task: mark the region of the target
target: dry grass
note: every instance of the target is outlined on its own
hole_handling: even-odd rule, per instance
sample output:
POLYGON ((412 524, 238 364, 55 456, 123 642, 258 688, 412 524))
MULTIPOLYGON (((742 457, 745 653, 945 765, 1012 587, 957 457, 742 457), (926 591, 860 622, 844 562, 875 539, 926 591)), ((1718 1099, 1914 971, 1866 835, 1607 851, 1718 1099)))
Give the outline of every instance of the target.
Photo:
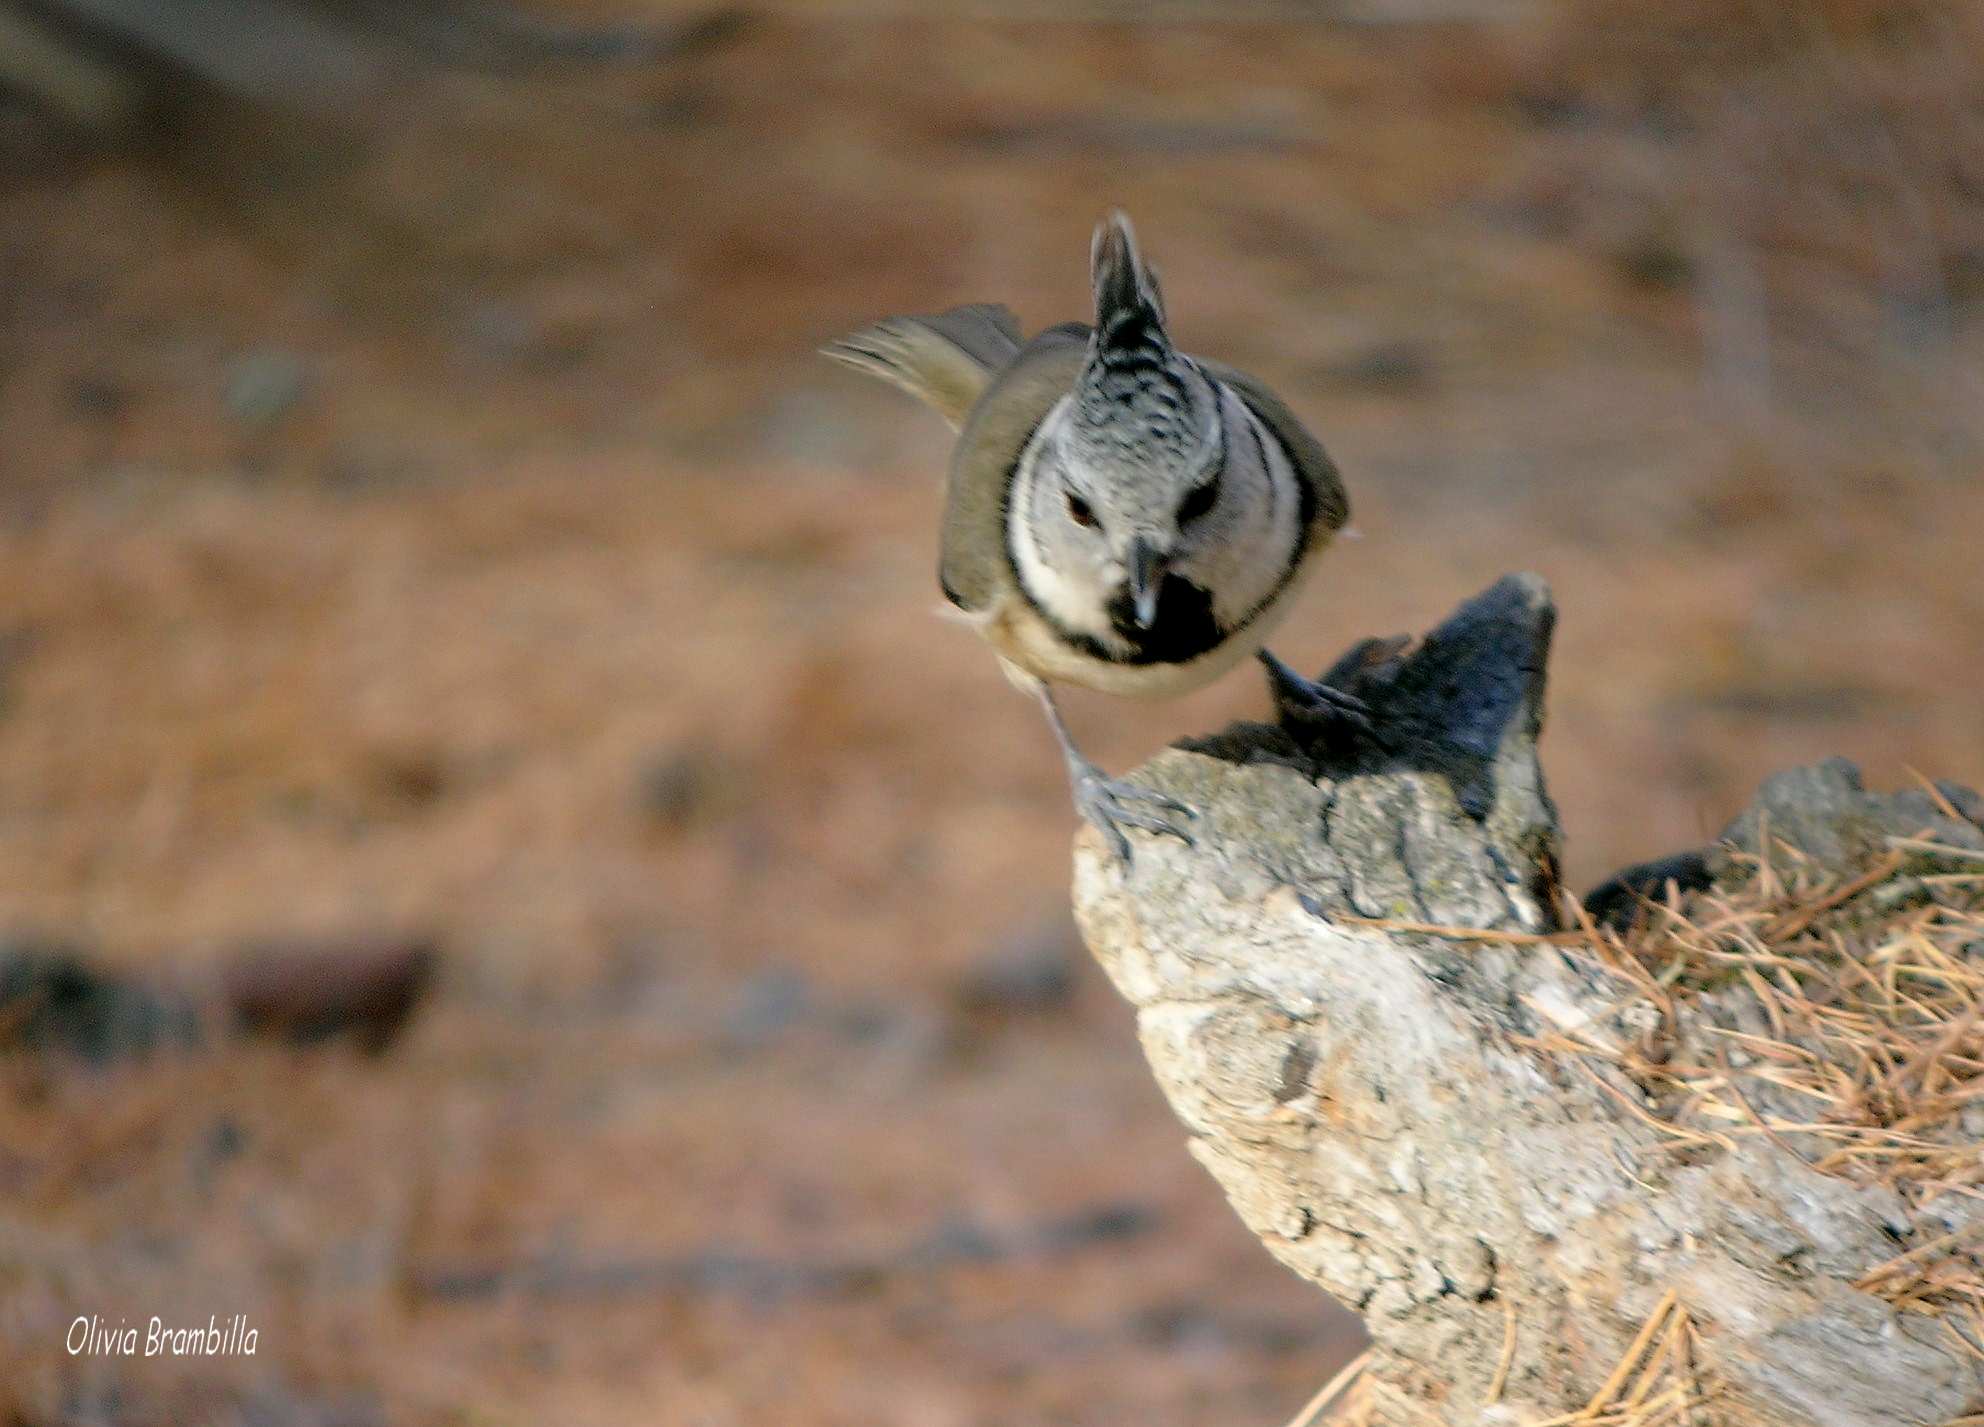
MULTIPOLYGON (((1984 1074, 1984 872, 1948 869, 1984 861, 1976 852, 1898 837, 1892 851, 1858 875, 1827 877, 1796 850, 1779 843, 1771 857, 1737 856, 1748 874, 1734 886, 1649 904, 1641 923, 1626 935, 1588 924, 1566 943, 1616 980, 1621 992, 1604 1025, 1631 1028, 1625 1037, 1575 1029, 1550 1038, 1547 1047, 1567 1056, 1608 1060, 1648 1092, 1651 1117, 1679 1147, 1760 1137, 1825 1174, 1889 1187, 1918 1209, 1949 1195, 1984 1197, 1975 1123, 1984 1074)), ((1668 1294, 1617 1371, 1583 1411, 1535 1427, 1575 1423, 1630 1427, 1685 1421, 1689 1404, 1704 1400, 1686 1310, 1668 1294)), ((1953 1344, 1984 1359, 1984 1264, 1975 1228, 1934 1238, 1869 1269, 1854 1287, 1882 1297, 1901 1311, 1941 1318, 1953 1344)))
POLYGON ((1580 1410, 1533 1423, 1533 1427, 1661 1427, 1689 1423, 1708 1395, 1697 1372, 1697 1354, 1692 1318, 1671 1290, 1654 1308, 1609 1377, 1580 1410))
MULTIPOLYGON (((1778 841, 1770 857, 1731 853, 1740 873, 1730 884, 1683 897, 1671 886, 1626 933, 1592 923, 1572 900, 1573 931, 1528 936, 1373 919, 1370 925, 1456 940, 1557 946, 1610 977, 1619 992, 1600 1017, 1528 1042, 1577 1065, 1625 1109, 1664 1134, 1671 1149, 1686 1151, 1759 1137, 1822 1173, 1887 1187, 1921 1210, 1950 1195, 1984 1199, 1977 1121, 1984 1098, 1984 853, 1897 836, 1884 856, 1852 875, 1825 874, 1800 851, 1778 841), (1644 1107, 1590 1070, 1591 1059, 1621 1070, 1646 1093, 1644 1107)), ((1705 1364, 1687 1308, 1671 1289, 1656 1306, 1610 1376, 1582 1408, 1526 1427, 1660 1427, 1690 1423, 1713 1396, 1712 1353, 1705 1364)), ((1868 1269, 1854 1285, 1905 1312, 1936 1318, 1959 1351, 1984 1361, 1984 1226, 1974 1225, 1926 1241, 1868 1269)), ((1342 1421, 1352 1427, 1388 1420, 1382 1383, 1351 1387, 1342 1421)))
MULTIPOLYGON (((1655 1306, 1605 1382, 1575 1411, 1525 1422, 1522 1427, 1692 1427, 1706 1421, 1702 1411, 1714 1401, 1713 1385, 1704 1377, 1693 1318, 1671 1290, 1655 1306)), ((1318 1397, 1318 1403, 1342 1401, 1342 1411, 1328 1420, 1340 1427, 1360 1427, 1440 1421, 1392 1387, 1367 1373, 1373 1355, 1368 1352, 1350 1365, 1318 1397)), ((1319 1419, 1305 1409, 1288 1427, 1309 1427, 1319 1419)), ((1487 1399, 1492 1404, 1499 1399, 1501 1373, 1487 1399)))
POLYGON ((1771 859, 1738 856, 1752 874, 1739 884, 1652 906, 1642 928, 1626 935, 1590 927, 1583 946, 1624 988, 1613 1014, 1618 1023, 1645 1027, 1634 1041, 1579 1045, 1580 1054, 1607 1056, 1650 1092, 1657 1117, 1685 1136, 1720 1140, 1760 1135, 1824 1173, 1889 1186, 1921 1208, 1950 1193, 1982 1198, 1974 1122, 1984 1090, 1984 872, 1918 870, 1980 860, 1968 851, 1897 838, 1902 845, 1872 868, 1849 878, 1826 878, 1790 847, 1771 859))

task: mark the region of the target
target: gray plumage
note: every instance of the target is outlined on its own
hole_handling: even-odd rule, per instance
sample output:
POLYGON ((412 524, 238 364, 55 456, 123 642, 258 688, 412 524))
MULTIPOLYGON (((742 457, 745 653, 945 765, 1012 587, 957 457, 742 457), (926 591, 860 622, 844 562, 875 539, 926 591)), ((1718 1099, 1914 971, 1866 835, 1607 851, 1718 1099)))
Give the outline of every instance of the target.
POLYGON ((1284 715, 1360 727, 1363 713, 1353 699, 1298 677, 1264 652, 1263 643, 1318 554, 1347 519, 1347 502, 1333 462, 1292 412, 1259 381, 1235 369, 1179 352, 1166 329, 1162 294, 1125 217, 1115 213, 1099 225, 1090 251, 1096 321, 1053 326, 1022 345, 1010 311, 983 304, 881 322, 828 345, 826 355, 898 386, 934 406, 959 432, 947 483, 938 574, 946 595, 993 644, 1012 680, 1040 695, 1068 760, 1078 805, 1128 860, 1123 825, 1186 836, 1174 821, 1127 805, 1152 800, 1183 816, 1190 812, 1103 776, 1073 746, 1047 686, 1062 682, 1131 696, 1172 696, 1202 686, 1251 653, 1262 657, 1284 715))
POLYGON ((1162 301, 1154 275, 1140 263, 1127 224, 1107 223, 1098 228, 1092 248, 1092 269, 1098 316, 1087 359, 1075 390, 1070 435, 1084 466, 1131 486, 1143 486, 1136 473, 1153 467, 1203 466, 1216 457, 1216 397, 1211 383, 1176 353, 1164 328, 1162 301))

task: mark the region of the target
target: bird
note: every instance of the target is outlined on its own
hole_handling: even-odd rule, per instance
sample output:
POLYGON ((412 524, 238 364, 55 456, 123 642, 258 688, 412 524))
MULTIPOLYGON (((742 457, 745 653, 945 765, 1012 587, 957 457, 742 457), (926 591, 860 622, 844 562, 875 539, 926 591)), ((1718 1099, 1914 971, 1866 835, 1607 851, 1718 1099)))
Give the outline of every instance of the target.
POLYGON ((1171 339, 1157 273, 1144 259, 1128 215, 1113 210, 1095 228, 1090 247, 1093 323, 1065 322, 1024 340, 1015 314, 999 303, 970 303, 933 314, 891 317, 828 343, 823 355, 907 392, 936 410, 957 433, 948 471, 940 541, 939 582, 948 603, 992 645, 1009 680, 1039 701, 1064 757, 1076 811, 1099 831, 1126 867, 1132 864, 1130 828, 1191 843, 1196 810, 1176 798, 1106 774, 1079 750, 1053 692, 1059 684, 1139 699, 1176 697, 1203 687, 1252 655, 1262 663, 1281 718, 1313 730, 1371 732, 1369 709, 1349 693, 1301 676, 1265 648, 1267 639, 1350 514, 1344 483, 1319 441, 1263 382, 1233 367, 1181 351, 1171 339))

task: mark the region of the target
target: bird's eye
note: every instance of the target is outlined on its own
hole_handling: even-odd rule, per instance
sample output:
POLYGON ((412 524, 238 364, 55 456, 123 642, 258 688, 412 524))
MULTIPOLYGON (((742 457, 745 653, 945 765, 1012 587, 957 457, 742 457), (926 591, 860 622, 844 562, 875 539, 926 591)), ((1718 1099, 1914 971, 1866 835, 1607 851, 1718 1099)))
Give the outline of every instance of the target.
POLYGON ((1097 523, 1094 513, 1089 503, 1071 490, 1065 492, 1068 513, 1071 519, 1078 525, 1085 528, 1091 528, 1097 523))
POLYGON ((1181 523, 1193 521, 1207 514, 1216 502, 1219 491, 1219 480, 1216 476, 1188 492, 1178 509, 1178 518, 1181 523))

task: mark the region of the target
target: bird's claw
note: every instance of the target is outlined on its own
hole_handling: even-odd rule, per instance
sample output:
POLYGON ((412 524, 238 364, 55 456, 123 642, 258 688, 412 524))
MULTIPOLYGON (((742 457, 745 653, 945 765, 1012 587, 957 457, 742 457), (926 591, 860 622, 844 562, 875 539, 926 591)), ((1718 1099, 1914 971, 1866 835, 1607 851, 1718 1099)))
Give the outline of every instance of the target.
POLYGON ((1129 805, 1141 802, 1188 820, 1197 818, 1194 808, 1165 794, 1130 783, 1105 777, 1095 769, 1078 770, 1074 782, 1074 799, 1078 813, 1104 836, 1119 860, 1127 866, 1133 865, 1132 849, 1123 829, 1134 828, 1157 835, 1174 836, 1188 846, 1196 845, 1193 838, 1181 825, 1159 812, 1144 811, 1129 805))

